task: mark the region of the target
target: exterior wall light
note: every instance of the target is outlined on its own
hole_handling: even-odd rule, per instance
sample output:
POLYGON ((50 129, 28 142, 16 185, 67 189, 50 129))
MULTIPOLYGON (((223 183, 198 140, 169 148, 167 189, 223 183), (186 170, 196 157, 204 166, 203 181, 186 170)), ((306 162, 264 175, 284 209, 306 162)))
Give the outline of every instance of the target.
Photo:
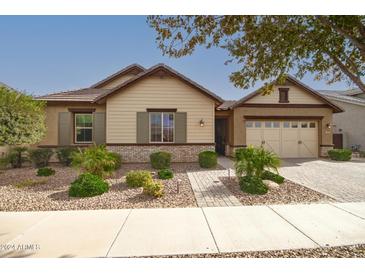
POLYGON ((326 124, 327 129, 331 129, 332 127, 336 127, 336 125, 332 124, 332 125, 329 123, 326 124))
POLYGON ((204 127, 205 123, 203 119, 201 119, 199 123, 200 125, 200 127, 204 127))

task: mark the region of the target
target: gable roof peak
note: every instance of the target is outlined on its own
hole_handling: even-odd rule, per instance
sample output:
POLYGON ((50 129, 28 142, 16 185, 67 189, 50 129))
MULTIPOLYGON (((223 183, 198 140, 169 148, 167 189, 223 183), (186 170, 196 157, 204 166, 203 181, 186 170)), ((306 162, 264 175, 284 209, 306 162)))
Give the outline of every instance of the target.
POLYGON ((137 63, 134 63, 125 67, 113 74, 96 83, 89 87, 92 88, 99 88, 104 84, 113 80, 116 78, 129 73, 136 71, 137 73, 136 75, 146 70, 145 68, 137 63))
POLYGON ((190 85, 196 88, 200 91, 205 95, 211 98, 219 104, 221 104, 224 100, 220 97, 199 84, 187 77, 175 70, 169 66, 163 63, 158 63, 134 77, 129 79, 128 80, 113 88, 109 91, 97 97, 94 101, 95 102, 96 102, 118 90, 122 89, 136 82, 137 81, 142 79, 152 74, 160 69, 162 69, 174 76, 175 76, 189 85, 190 85))
MULTIPOLYGON (((316 97, 327 105, 331 107, 332 108, 334 112, 343 112, 343 110, 328 100, 326 97, 302 82, 293 76, 289 74, 286 74, 286 80, 294 84, 295 85, 299 86, 312 95, 316 97)), ((262 89, 262 86, 258 89, 250 93, 239 100, 230 107, 230 109, 232 109, 240 106, 247 102, 250 99, 256 96, 261 93, 262 89)), ((269 84, 276 84, 276 81, 274 81, 269 84)))

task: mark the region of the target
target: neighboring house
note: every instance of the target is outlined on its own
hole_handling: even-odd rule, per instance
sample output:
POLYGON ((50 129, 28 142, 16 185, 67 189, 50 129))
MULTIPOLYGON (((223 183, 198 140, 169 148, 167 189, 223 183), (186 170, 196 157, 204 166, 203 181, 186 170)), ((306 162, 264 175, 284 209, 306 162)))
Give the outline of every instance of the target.
POLYGON ((249 145, 262 145, 266 148, 274 151, 282 157, 315 157, 326 155, 326 151, 332 147, 332 114, 343 110, 315 91, 289 75, 284 85, 276 86, 272 94, 263 97, 258 90, 238 101, 225 101, 210 91, 164 64, 159 64, 148 69, 135 65, 129 66, 86 89, 56 93, 36 98, 47 101, 47 135, 39 145, 45 147, 70 146, 81 146, 93 143, 106 144, 108 148, 121 154, 125 162, 147 162, 151 152, 158 150, 170 151, 173 156, 173 161, 180 162, 196 161, 199 151, 216 149, 221 154, 232 155, 235 149, 249 145))
POLYGON ((344 109, 344 112, 335 114, 333 118, 334 126, 334 142, 337 148, 342 148, 340 147, 348 148, 359 145, 361 150, 365 150, 365 128, 364 124, 365 118, 365 93, 358 89, 351 89, 353 90, 341 91, 321 91, 321 93, 334 103, 344 109))

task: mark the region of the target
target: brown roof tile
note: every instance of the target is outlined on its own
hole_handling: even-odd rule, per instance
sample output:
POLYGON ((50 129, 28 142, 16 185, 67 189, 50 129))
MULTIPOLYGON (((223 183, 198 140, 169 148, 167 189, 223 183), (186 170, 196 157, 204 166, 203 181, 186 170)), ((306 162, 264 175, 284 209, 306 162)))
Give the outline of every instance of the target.
POLYGON ((92 102, 99 96, 104 93, 108 91, 107 89, 85 88, 87 89, 82 89, 70 91, 61 92, 37 97, 35 98, 36 100, 55 101, 73 101, 88 102, 92 102))
POLYGON ((132 64, 128 66, 111 75, 104 79, 91 86, 90 88, 99 88, 103 85, 121 76, 129 73, 133 73, 136 75, 146 70, 144 67, 138 64, 132 64))
POLYGON ((219 110, 226 110, 230 109, 230 107, 234 105, 237 102, 234 100, 228 100, 226 101, 225 101, 220 105, 216 108, 219 110))

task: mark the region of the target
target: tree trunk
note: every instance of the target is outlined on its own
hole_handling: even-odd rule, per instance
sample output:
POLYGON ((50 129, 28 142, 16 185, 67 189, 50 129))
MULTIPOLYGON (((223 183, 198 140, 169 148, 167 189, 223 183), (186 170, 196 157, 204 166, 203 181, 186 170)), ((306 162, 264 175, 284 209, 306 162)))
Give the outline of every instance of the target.
POLYGON ((360 77, 358 77, 349 71, 348 69, 337 57, 330 54, 329 53, 330 58, 332 58, 335 63, 341 70, 344 73, 358 86, 361 91, 365 93, 365 84, 362 82, 360 77))

